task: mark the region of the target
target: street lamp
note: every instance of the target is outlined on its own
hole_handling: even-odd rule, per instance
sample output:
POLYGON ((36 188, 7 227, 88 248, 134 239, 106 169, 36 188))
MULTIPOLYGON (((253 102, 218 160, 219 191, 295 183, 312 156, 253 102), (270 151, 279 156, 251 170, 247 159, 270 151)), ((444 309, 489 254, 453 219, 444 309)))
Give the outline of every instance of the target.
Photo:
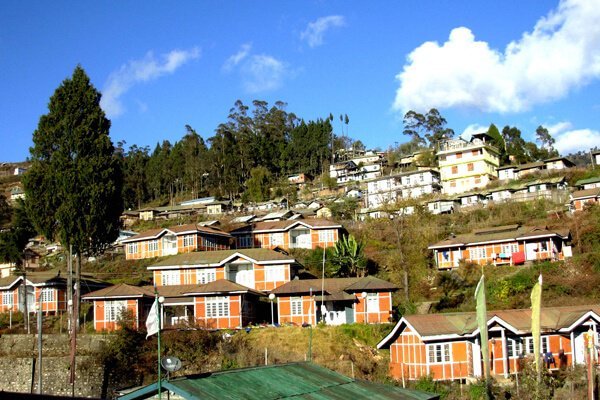
POLYGON ((270 293, 268 297, 270 301, 271 305, 271 325, 274 326, 274 316, 273 305, 276 295, 272 293, 270 293))

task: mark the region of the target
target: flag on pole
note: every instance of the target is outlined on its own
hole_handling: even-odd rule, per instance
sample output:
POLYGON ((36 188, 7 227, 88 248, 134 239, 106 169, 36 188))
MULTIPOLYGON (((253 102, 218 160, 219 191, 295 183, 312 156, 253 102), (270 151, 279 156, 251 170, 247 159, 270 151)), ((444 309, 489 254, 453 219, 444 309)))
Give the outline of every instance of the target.
POLYGON ((484 275, 482 275, 475 291, 477 324, 480 331, 481 345, 481 351, 483 359, 485 374, 485 378, 489 380, 490 374, 490 361, 488 345, 487 315, 487 313, 484 275))
POLYGON ((147 334, 146 339, 151 336, 159 332, 159 327, 158 304, 158 298, 156 298, 151 308, 146 321, 147 334))
POLYGON ((534 355, 536 370, 539 374, 540 368, 540 359, 541 325, 541 303, 542 281, 542 275, 540 274, 538 281, 533 287, 531 295, 531 304, 532 314, 531 328, 533 341, 534 355))

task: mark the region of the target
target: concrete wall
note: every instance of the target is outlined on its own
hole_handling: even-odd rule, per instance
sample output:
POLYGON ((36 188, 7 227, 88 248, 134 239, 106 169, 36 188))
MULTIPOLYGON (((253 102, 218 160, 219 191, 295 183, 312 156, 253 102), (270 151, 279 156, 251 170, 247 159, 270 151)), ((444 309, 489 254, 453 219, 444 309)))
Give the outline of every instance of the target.
MULTIPOLYGON (((38 379, 37 370, 37 335, 1 335, 0 340, 0 391, 7 391, 27 393, 36 392, 38 379)), ((76 380, 74 388, 74 396, 98 398, 104 396, 103 385, 106 386, 104 368, 99 362, 98 354, 101 350, 105 337, 97 335, 79 335, 78 340, 78 348, 76 370, 76 380)), ((43 394, 62 395, 71 395, 73 389, 68 382, 69 374, 69 343, 67 335, 44 335, 43 339, 42 376, 42 390, 43 394)))

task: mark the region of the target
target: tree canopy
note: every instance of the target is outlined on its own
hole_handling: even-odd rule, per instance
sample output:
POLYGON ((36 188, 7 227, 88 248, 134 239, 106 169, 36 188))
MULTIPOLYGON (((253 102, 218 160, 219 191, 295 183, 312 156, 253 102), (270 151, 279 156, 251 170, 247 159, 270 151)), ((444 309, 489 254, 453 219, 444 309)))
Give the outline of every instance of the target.
POLYGON ((97 253, 115 240, 118 234, 120 215, 122 211, 122 177, 121 164, 109 136, 110 122, 100 107, 100 94, 92 85, 89 78, 81 66, 77 66, 71 78, 64 80, 51 97, 48 106, 48 113, 40 117, 39 124, 33 135, 33 145, 30 149, 31 166, 24 178, 28 212, 35 226, 49 238, 59 238, 64 245, 72 245, 75 253, 97 253))

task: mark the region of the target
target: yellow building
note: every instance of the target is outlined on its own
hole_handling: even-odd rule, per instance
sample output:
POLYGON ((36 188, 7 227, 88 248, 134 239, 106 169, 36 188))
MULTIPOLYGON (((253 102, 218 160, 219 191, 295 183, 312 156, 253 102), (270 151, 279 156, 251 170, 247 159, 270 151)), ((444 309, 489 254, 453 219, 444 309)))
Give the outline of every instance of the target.
POLYGON ((443 190, 444 194, 456 194, 469 191, 486 186, 491 180, 496 178, 499 165, 499 150, 491 144, 491 139, 486 133, 472 134, 472 138, 468 141, 461 138, 453 140, 448 140, 441 143, 437 154, 439 162, 439 167, 443 190))

